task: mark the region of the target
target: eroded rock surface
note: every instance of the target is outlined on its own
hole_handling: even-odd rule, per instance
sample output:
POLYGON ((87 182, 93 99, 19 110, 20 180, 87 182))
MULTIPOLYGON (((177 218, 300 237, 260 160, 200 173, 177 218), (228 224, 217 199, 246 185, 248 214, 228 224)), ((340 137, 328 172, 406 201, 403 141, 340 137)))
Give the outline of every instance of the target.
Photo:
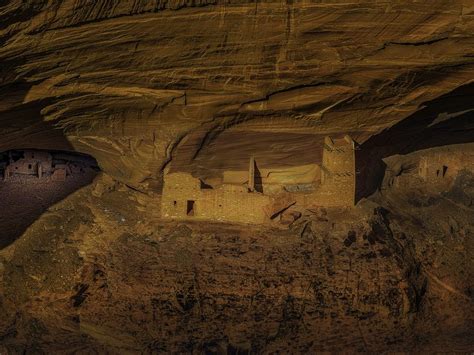
POLYGON ((255 2, 227 1, 0 0, 0 151, 29 148, 79 151, 95 157, 104 173, 94 182, 47 209, 14 244, 0 251, 0 353, 141 352, 248 353, 338 351, 382 352, 391 351, 474 351, 473 262, 473 175, 461 159, 448 185, 429 185, 412 178, 412 160, 437 146, 456 145, 459 151, 473 152, 474 7, 469 0, 416 2, 408 1, 255 2), (357 207, 349 209, 288 210, 288 228, 249 227, 244 225, 162 222, 159 211, 162 174, 168 167, 207 179, 219 178, 226 169, 245 170, 250 156, 255 156, 263 168, 320 163, 324 135, 336 137, 349 134, 361 144, 357 156, 357 207))
POLYGON ((13 245, 2 251, 3 272, 1 305, 4 316, 0 323, 0 339, 10 351, 59 351, 206 352, 249 351, 253 352, 292 351, 302 352, 355 350, 360 351, 469 351, 472 347, 472 250, 474 212, 460 201, 450 197, 462 182, 457 182, 448 195, 432 194, 431 204, 414 203, 413 191, 408 197, 398 190, 385 190, 351 210, 323 209, 304 214, 288 229, 262 228, 223 224, 162 222, 150 199, 159 200, 121 186, 98 197, 92 194, 93 186, 84 188, 50 209, 13 245))
MULTIPOLYGON (((8 0, 0 4, 1 71, 0 76, 0 149, 17 148, 20 140, 32 147, 76 150, 93 155, 106 172, 120 180, 144 189, 158 185, 162 169, 171 158, 182 168, 193 164, 195 174, 203 173, 202 163, 219 175, 219 165, 230 159, 229 150, 262 152, 263 164, 271 164, 277 156, 310 157, 299 153, 316 144, 314 134, 349 133, 361 143, 380 130, 391 126, 423 108, 425 103, 467 84, 473 80, 473 8, 469 1, 432 2, 388 1, 358 3, 342 1, 322 3, 277 1, 252 3, 241 1, 101 1, 89 2, 72 0, 32 1, 8 0), (281 145, 269 147, 266 143, 273 134, 281 145), (217 146, 210 145, 220 133, 226 134, 217 146), (251 142, 245 139, 250 133, 257 135, 251 142)), ((440 109, 428 117, 433 122, 444 110, 440 109)), ((446 118, 457 116, 449 111, 446 118)))

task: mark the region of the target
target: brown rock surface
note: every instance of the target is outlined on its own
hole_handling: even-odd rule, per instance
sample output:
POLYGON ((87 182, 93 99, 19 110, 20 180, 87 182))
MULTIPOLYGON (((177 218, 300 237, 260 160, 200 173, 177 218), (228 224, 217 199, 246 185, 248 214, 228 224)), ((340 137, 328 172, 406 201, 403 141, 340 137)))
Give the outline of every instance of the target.
MULTIPOLYGON (((474 171, 472 164, 474 133, 474 7, 470 0, 430 1, 249 1, 0 0, 0 151, 31 148, 78 151, 95 157, 104 173, 93 183, 45 209, 15 242, 0 251, 0 353, 154 353, 183 352, 206 353, 313 353, 319 351, 398 352, 472 352, 474 348, 474 243, 474 171), (225 170, 247 170, 250 155, 255 157, 262 169, 320 163, 324 136, 341 137, 348 134, 361 144, 357 157, 358 206, 348 209, 295 210, 287 229, 224 224, 166 222, 160 219, 160 190, 164 168, 192 173, 196 177, 219 180, 225 170), (413 181, 413 162, 434 152, 443 156, 464 152, 467 161, 452 159, 457 169, 442 185, 413 181)), ((15 212, 10 208, 0 220, 15 212)), ((9 208, 3 199, 0 208, 9 208)))
MULTIPOLYGON (((262 164, 271 164, 275 157, 288 160, 318 143, 311 134, 350 133, 360 142, 416 112, 427 102, 473 81, 473 9, 469 1, 408 1, 354 2, 338 1, 322 3, 273 1, 260 3, 208 1, 199 2, 171 1, 152 2, 103 0, 91 2, 73 0, 29 1, 2 1, 0 9, 1 64, 0 149, 18 148, 19 141, 37 148, 73 149, 93 155, 110 175, 135 186, 158 179, 162 168, 173 157, 177 166, 187 166, 194 161, 193 169, 199 174, 199 165, 208 164, 218 175, 220 162, 228 160, 230 151, 241 150, 235 144, 246 145, 245 151, 262 152, 262 164), (216 148, 209 145, 220 132, 240 139, 230 139, 231 147, 219 142, 216 148), (272 134, 281 146, 269 146, 265 143, 272 134), (250 134, 258 136, 251 142, 243 139, 250 134)), ((314 161, 306 153, 300 160, 314 161)))
POLYGON ((219 224, 160 222, 148 196, 132 190, 120 188, 95 198, 92 185, 77 192, 42 215, 15 244, 2 251, 3 274, 0 303, 4 316, 0 322, 0 339, 11 352, 36 351, 59 352, 83 351, 142 352, 214 352, 241 351, 261 352, 370 351, 471 351, 472 347, 473 229, 474 213, 451 195, 432 194, 430 204, 421 204, 397 190, 387 190, 351 210, 330 209, 304 215, 287 230, 219 224))

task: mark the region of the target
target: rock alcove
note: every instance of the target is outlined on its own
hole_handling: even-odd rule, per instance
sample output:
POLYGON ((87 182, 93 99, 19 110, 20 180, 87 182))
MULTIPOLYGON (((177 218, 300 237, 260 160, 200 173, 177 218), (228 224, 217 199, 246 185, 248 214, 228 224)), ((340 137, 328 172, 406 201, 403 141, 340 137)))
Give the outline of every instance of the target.
POLYGON ((73 152, 23 149, 0 152, 0 199, 2 203, 2 213, 0 217, 0 248, 4 248, 12 243, 37 219, 51 207, 75 191, 91 183, 98 173, 99 169, 95 159, 89 156, 73 152))
MULTIPOLYGON (((2 223, 16 230, 1 241, 0 260, 0 353, 199 353, 444 352, 471 353, 474 349, 473 267, 474 199, 473 156, 474 8, 471 0, 433 1, 316 1, 133 0, 0 0, 0 150, 3 162, 21 159, 22 151, 32 150, 60 154, 86 154, 95 158, 102 171, 92 183, 59 198, 57 190, 34 205, 20 181, 0 182, 0 195, 14 191, 3 187, 17 183, 17 197, 1 197, 2 223), (226 170, 245 170, 252 155, 262 172, 277 166, 318 164, 325 136, 339 138, 349 134, 357 143, 357 205, 343 209, 320 207, 302 210, 283 227, 162 219, 161 212, 163 174, 183 171, 215 188, 226 170)), ((199 216, 199 201, 187 197, 191 205, 182 205, 190 215, 199 216)))

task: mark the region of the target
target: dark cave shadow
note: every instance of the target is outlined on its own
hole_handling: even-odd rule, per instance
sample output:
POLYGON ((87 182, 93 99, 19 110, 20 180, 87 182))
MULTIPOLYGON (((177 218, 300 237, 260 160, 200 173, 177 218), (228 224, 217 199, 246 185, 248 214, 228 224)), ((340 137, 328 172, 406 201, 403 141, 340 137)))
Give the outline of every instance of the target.
MULTIPOLYGON (((37 178, 23 177, 7 182, 3 181, 3 173, 0 171, 0 250, 12 244, 46 211, 52 206, 79 189, 91 183, 98 172, 97 168, 92 172, 87 172, 81 180, 78 173, 70 175, 65 182, 40 182, 37 178)), ((18 83, 0 87, 0 95, 8 95, 9 108, 0 112, 0 153, 15 150, 44 150, 59 153, 59 151, 66 152, 72 156, 80 155, 69 142, 61 130, 56 128, 53 123, 44 121, 41 111, 51 102, 47 100, 40 100, 23 104, 23 99, 28 91, 32 84, 18 83)))
POLYGON ((16 240, 44 213, 51 207, 79 189, 90 184, 98 173, 95 171, 90 171, 89 173, 85 173, 81 176, 68 176, 65 181, 51 181, 43 178, 42 181, 36 177, 23 177, 14 181, 0 181, 0 206, 2 210, 0 217, 0 250, 11 244, 16 240))
POLYGON ((386 166, 382 159, 396 154, 405 155, 420 150, 449 145, 468 143, 474 142, 474 82, 460 87, 425 104, 425 107, 393 126, 372 137, 362 144, 356 152, 356 165, 357 177, 356 202, 375 193, 380 188, 385 172, 386 166))

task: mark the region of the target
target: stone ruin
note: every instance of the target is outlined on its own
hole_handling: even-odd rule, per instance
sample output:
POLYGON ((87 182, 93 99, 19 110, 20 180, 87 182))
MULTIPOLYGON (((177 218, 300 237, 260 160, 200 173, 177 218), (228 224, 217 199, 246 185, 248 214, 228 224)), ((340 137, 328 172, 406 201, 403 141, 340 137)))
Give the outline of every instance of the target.
POLYGON ((54 181, 64 182, 68 176, 77 173, 83 173, 86 165, 81 162, 72 162, 68 160, 69 155, 65 155, 63 157, 57 154, 54 156, 50 152, 35 150, 26 150, 20 151, 21 157, 15 159, 10 151, 8 162, 4 162, 2 167, 4 172, 3 176, 5 181, 13 179, 16 177, 27 176, 31 176, 36 177, 40 180, 47 179, 54 181))
POLYGON ((382 188, 408 189, 415 188, 426 188, 441 191, 446 191, 451 187, 461 170, 474 172, 474 154, 469 150, 457 145, 447 146, 422 150, 405 155, 396 155, 385 158, 384 161, 387 166, 387 172, 382 188))
POLYGON ((332 139, 327 136, 324 142, 322 165, 312 164, 289 168, 271 169, 260 169, 255 159, 251 157, 248 171, 225 171, 221 185, 214 188, 188 173, 176 172, 165 174, 161 206, 162 217, 166 219, 197 220, 259 224, 269 223, 290 207, 295 205, 306 208, 315 207, 349 207, 355 205, 356 180, 355 155, 356 144, 348 135, 341 139, 332 139))

